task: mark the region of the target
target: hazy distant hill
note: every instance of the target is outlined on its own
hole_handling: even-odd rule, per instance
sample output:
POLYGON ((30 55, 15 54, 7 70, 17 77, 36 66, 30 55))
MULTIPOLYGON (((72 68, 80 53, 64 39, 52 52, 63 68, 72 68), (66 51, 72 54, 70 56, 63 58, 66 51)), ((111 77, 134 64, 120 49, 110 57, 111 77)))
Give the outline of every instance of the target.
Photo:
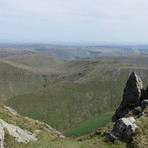
POLYGON ((27 44, 13 45, 9 44, 3 45, 1 43, 0 48, 0 57, 8 57, 6 56, 17 54, 17 55, 24 54, 32 54, 36 53, 41 54, 49 54, 54 56, 58 58, 59 60, 64 61, 76 60, 77 59, 84 58, 92 56, 118 56, 137 55, 148 55, 148 46, 58 46, 43 44, 27 44))

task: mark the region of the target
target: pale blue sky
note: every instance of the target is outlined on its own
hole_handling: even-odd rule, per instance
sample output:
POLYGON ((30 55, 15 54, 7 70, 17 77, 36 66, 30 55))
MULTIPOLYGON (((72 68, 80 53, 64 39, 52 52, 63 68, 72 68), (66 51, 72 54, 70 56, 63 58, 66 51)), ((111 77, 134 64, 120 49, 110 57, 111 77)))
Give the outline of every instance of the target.
POLYGON ((143 43, 148 44, 148 0, 0 0, 0 42, 47 42, 51 43, 54 42, 71 42, 96 43, 124 43, 141 44, 143 43))

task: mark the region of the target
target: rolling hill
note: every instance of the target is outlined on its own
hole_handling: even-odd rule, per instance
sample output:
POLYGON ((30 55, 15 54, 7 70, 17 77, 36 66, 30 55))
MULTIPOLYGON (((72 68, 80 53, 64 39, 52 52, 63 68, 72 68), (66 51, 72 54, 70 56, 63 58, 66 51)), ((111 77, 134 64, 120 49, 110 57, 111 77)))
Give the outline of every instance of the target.
POLYGON ((19 64, 31 67, 45 67, 49 66, 47 67, 54 65, 59 64, 62 62, 60 61, 53 56, 45 54, 21 54, 23 55, 18 55, 20 56, 16 55, 10 56, 6 58, 4 58, 5 61, 9 61, 9 62, 17 65, 19 64))
POLYGON ((24 116, 28 116, 34 119, 39 119, 37 120, 43 121, 49 124, 55 128, 61 131, 68 129, 75 125, 79 124, 81 122, 89 119, 94 116, 107 112, 114 110, 119 104, 120 100, 122 97, 122 91, 125 85, 126 79, 132 71, 136 71, 141 78, 146 82, 148 82, 148 77, 147 79, 148 72, 147 68, 140 66, 125 64, 121 62, 115 61, 101 61, 97 59, 83 59, 69 62, 51 67, 49 71, 45 75, 48 79, 47 78, 48 87, 45 88, 38 91, 35 91, 29 94, 16 96, 5 102, 7 104, 15 109, 24 116))
MULTIPOLYGON (((125 63, 130 64, 140 65, 145 67, 148 68, 148 63, 147 65, 148 61, 148 56, 146 55, 138 55, 136 56, 100 56, 92 57, 92 59, 104 60, 111 61, 121 61, 125 63)), ((91 60, 91 57, 90 58, 91 60)))
POLYGON ((23 94, 30 93, 39 89, 43 88, 44 81, 41 75, 31 73, 19 68, 6 63, 2 61, 0 61, 0 94, 0 98, 1 102, 3 102, 15 96, 17 96, 23 94))
MULTIPOLYGON (((56 129, 57 129, 64 133, 65 130, 71 131, 73 126, 78 127, 78 133, 83 134, 82 126, 86 127, 92 124, 94 120, 90 120, 90 122, 85 122, 94 117, 98 116, 97 122, 101 121, 104 122, 103 118, 98 118, 103 114, 115 110, 120 103, 127 78, 130 74, 134 71, 141 77, 145 85, 148 84, 148 70, 147 66, 148 58, 147 56, 126 56, 122 57, 100 56, 95 55, 113 55, 115 51, 117 55, 126 55, 126 53, 135 54, 137 55, 147 53, 147 47, 105 47, 76 47, 40 45, 13 45, 13 48, 9 46, 0 46, 0 101, 16 109, 21 115, 42 121, 49 124, 56 129), (84 121, 87 125, 80 125, 84 121), (94 57, 85 58, 89 56, 96 56, 94 57), (60 61, 70 61, 64 63, 60 61), (71 60, 76 59, 78 60, 71 61, 71 60), (79 59, 84 58, 86 59, 79 59)), ((110 147, 117 148, 121 147, 122 148, 126 147, 124 143, 120 142, 109 144, 104 143, 103 138, 98 138, 93 135, 87 135, 85 141, 85 136, 79 139, 79 143, 76 139, 67 139, 64 141, 60 139, 51 139, 47 136, 41 138, 41 140, 36 143, 31 143, 28 147, 66 147, 97 147, 101 145, 103 148, 110 147)), ((15 120, 9 113, 5 113, 4 105, 0 105, 0 118, 6 118, 7 122, 14 123, 28 129, 34 130, 31 125, 31 123, 36 124, 35 120, 29 123, 28 118, 23 119, 19 116, 15 117, 15 120)), ((10 142, 10 148, 14 140, 9 137, 10 142)), ((19 147, 26 147, 26 145, 19 145, 15 144, 19 147)), ((38 127, 42 129, 44 127, 40 126, 38 127)), ((106 125, 105 129, 109 130, 106 125)))
POLYGON ((45 79, 44 75, 40 74, 43 71, 41 70, 46 68, 49 69, 49 67, 58 64, 62 63, 54 57, 49 55, 26 54, 21 54, 20 56, 16 55, 10 56, 6 58, 1 58, 0 61, 0 93, 0 98, 1 102, 5 102, 4 101, 9 99, 12 97, 28 93, 30 93, 43 88, 47 86, 48 84, 46 83, 47 75, 45 79))

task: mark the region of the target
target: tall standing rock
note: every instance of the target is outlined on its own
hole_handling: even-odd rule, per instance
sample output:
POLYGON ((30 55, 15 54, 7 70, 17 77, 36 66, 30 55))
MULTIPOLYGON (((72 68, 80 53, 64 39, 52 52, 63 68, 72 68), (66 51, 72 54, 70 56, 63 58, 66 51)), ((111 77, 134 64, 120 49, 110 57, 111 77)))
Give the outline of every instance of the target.
POLYGON ((135 107, 139 105, 141 101, 141 97, 143 86, 142 80, 138 77, 134 71, 130 76, 126 84, 126 86, 124 90, 123 100, 122 101, 119 107, 116 111, 113 117, 112 116, 112 121, 114 122, 118 120, 118 119, 123 117, 131 110, 135 107))

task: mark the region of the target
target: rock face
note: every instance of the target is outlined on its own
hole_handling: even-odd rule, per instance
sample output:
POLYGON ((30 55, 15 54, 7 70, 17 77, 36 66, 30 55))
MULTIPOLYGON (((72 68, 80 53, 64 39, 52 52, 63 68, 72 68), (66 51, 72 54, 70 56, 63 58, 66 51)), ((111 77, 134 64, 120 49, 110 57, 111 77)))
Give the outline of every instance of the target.
POLYGON ((4 141, 5 133, 5 129, 8 131, 9 135, 15 138, 18 142, 27 143, 31 141, 36 141, 37 139, 35 134, 33 134, 30 132, 26 130, 24 130, 17 126, 10 124, 9 124, 3 120, 1 118, 0 120, 0 148, 4 148, 4 141))
POLYGON ((134 122, 137 121, 132 117, 128 117, 130 118, 122 118, 117 121, 114 126, 112 131, 106 135, 106 142, 113 142, 113 141, 118 139, 121 140, 127 141, 131 140, 131 137, 134 131, 136 130, 137 126, 134 122))
POLYGON ((118 119, 123 117, 131 110, 135 107, 139 105, 140 105, 140 104, 143 94, 145 94, 145 92, 143 88, 143 84, 141 79, 133 72, 130 76, 126 84, 126 86, 124 90, 123 100, 120 105, 118 109, 117 108, 116 112, 112 118, 113 123, 114 122, 118 120, 118 119))
POLYGON ((143 89, 143 85, 141 79, 133 72, 130 76, 126 84, 124 91, 123 99, 119 107, 116 111, 112 118, 112 121, 115 122, 114 126, 111 132, 107 134, 106 135, 106 142, 112 142, 117 139, 122 140, 127 142, 131 141, 133 132, 139 127, 134 123, 134 122, 144 115, 148 112, 144 110, 148 107, 148 86, 145 91, 145 89, 143 89), (126 116, 130 111, 135 117, 136 118, 130 117, 126 117, 126 116))

